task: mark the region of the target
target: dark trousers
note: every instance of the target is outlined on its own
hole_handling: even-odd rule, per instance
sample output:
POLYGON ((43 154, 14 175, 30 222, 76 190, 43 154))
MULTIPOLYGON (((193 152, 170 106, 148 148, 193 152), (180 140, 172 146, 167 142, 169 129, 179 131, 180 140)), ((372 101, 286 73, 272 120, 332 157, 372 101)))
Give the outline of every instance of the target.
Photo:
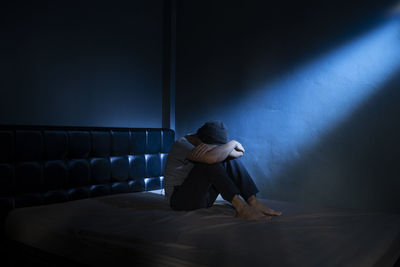
POLYGON ((221 194, 222 198, 230 202, 236 194, 240 195, 246 200, 251 196, 256 194, 258 190, 252 179, 239 159, 232 159, 219 163, 213 164, 199 163, 195 163, 193 168, 183 183, 179 186, 175 186, 170 202, 171 208, 175 210, 192 210, 202 208, 208 208, 212 206, 219 194, 221 194))

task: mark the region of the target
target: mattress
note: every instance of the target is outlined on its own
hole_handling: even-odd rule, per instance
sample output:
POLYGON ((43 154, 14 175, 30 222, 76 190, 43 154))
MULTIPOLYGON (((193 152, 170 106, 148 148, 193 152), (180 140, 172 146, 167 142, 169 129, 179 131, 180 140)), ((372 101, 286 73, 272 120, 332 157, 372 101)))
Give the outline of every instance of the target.
POLYGON ((392 214, 311 207, 288 202, 263 199, 261 201, 275 209, 283 211, 284 216, 274 217, 269 221, 249 221, 235 217, 235 211, 228 202, 219 200, 213 207, 188 212, 171 210, 161 195, 148 192, 141 192, 106 196, 35 207, 15 209, 9 213, 6 223, 6 231, 7 237, 23 244, 91 266, 126 266, 128 262, 133 265, 148 266, 385 266, 392 266, 400 256, 400 215, 392 214))

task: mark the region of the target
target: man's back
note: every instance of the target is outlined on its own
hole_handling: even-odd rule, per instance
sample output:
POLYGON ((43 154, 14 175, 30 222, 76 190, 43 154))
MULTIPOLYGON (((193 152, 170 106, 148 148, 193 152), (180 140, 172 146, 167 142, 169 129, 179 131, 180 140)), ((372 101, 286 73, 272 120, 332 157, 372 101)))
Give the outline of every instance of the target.
POLYGON ((166 198, 169 201, 174 189, 174 186, 181 185, 193 167, 193 163, 185 157, 192 151, 194 147, 185 137, 181 137, 173 144, 170 150, 168 155, 164 172, 164 186, 166 198))

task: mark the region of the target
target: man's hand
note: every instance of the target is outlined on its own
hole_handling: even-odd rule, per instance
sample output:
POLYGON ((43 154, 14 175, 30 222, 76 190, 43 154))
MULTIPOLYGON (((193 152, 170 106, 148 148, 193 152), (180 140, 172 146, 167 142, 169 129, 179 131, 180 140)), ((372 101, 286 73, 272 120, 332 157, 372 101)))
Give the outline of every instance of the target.
POLYGON ((245 154, 241 151, 239 151, 235 149, 233 149, 231 153, 229 155, 230 157, 235 158, 239 158, 243 156, 245 154))
POLYGON ((241 143, 238 142, 234 140, 232 141, 236 143, 235 144, 234 149, 230 152, 229 156, 233 158, 238 158, 243 156, 245 152, 245 150, 243 146, 242 147, 241 143))
POLYGON ((243 152, 244 155, 245 151, 245 150, 241 143, 240 143, 236 141, 236 145, 234 149, 238 151, 243 152))

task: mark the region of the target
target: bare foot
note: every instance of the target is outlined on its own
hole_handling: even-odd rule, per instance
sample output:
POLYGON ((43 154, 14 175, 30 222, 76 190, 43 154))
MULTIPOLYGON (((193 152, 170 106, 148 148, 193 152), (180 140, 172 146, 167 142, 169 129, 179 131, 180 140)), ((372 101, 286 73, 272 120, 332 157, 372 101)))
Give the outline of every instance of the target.
POLYGON ((273 210, 266 205, 260 202, 255 196, 251 196, 247 201, 250 206, 261 212, 266 215, 279 216, 283 215, 282 214, 282 212, 273 210))
POLYGON ((265 214, 254 208, 246 205, 247 206, 243 206, 243 208, 237 211, 236 217, 245 219, 250 220, 270 220, 271 218, 271 216, 266 216, 265 214))
POLYGON ((235 208, 237 212, 236 217, 251 220, 267 220, 271 218, 270 216, 266 216, 266 215, 255 208, 248 205, 241 199, 236 195, 235 195, 232 201, 232 203, 235 208))

